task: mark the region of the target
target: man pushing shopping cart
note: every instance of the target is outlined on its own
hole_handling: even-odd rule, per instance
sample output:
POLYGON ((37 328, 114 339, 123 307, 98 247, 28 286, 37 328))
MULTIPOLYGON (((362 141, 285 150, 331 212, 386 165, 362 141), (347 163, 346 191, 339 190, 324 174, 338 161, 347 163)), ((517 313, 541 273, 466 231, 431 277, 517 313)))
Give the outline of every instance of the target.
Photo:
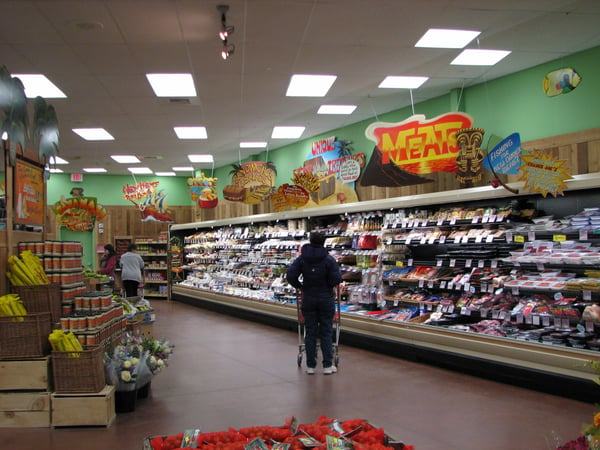
POLYGON ((310 232, 309 243, 302 246, 300 256, 294 260, 287 270, 287 280, 298 292, 298 311, 299 321, 300 351, 298 357, 298 365, 301 366, 303 346, 306 351, 306 374, 314 374, 317 366, 317 337, 319 340, 323 358, 323 373, 327 375, 336 373, 338 358, 337 351, 339 335, 339 326, 335 329, 336 340, 334 345, 334 323, 339 325, 339 300, 336 296, 336 288, 341 282, 341 272, 337 262, 324 247, 325 236, 318 232, 310 232), (304 347, 301 341, 304 336, 304 347), (302 331, 302 322, 305 328, 302 331))

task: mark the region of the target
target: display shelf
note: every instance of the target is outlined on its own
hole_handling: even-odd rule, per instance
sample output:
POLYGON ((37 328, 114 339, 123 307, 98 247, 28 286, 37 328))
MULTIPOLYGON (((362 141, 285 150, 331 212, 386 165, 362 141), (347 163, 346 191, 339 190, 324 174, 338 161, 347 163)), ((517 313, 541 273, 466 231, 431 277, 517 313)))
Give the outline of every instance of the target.
POLYGON ((134 242, 137 246, 137 251, 144 261, 144 276, 145 282, 144 293, 144 297, 159 299, 169 299, 168 258, 169 259, 167 234, 161 235, 160 239, 149 237, 137 237, 134 242))
MULTIPOLYGON (((416 352, 434 353, 443 359, 462 360, 467 364, 475 360, 510 372, 513 368, 552 376, 572 378, 585 382, 593 380, 593 371, 575 365, 600 358, 595 345, 584 348, 564 339, 560 343, 540 338, 551 327, 556 334, 577 334, 576 325, 580 325, 598 340, 598 326, 590 320, 582 321, 580 314, 584 308, 596 302, 600 296, 586 289, 563 288, 558 291, 575 297, 575 303, 562 304, 563 298, 553 299, 557 291, 541 281, 537 281, 539 289, 515 288, 510 281, 551 269, 570 271, 571 265, 557 267, 535 264, 530 267, 517 267, 512 260, 512 252, 523 250, 530 238, 537 243, 542 237, 561 242, 579 237, 599 248, 599 241, 594 234, 569 233, 564 238, 560 231, 528 233, 512 209, 504 211, 498 206, 490 207, 491 214, 460 218, 441 218, 444 209, 465 205, 474 210, 489 207, 483 204, 489 193, 486 189, 477 189, 483 200, 473 199, 474 191, 466 189, 456 204, 433 207, 448 198, 447 192, 435 201, 430 197, 420 209, 408 209, 404 204, 414 205, 413 199, 398 199, 389 212, 381 210, 351 214, 359 206, 349 205, 347 214, 334 214, 335 210, 305 212, 310 227, 299 234, 305 238, 309 228, 324 231, 331 241, 325 245, 339 261, 346 280, 343 297, 365 310, 375 313, 402 306, 404 302, 392 300, 394 292, 408 288, 422 292, 431 298, 443 296, 444 302, 426 301, 413 303, 425 323, 412 323, 362 317, 350 312, 343 312, 344 331, 356 336, 413 348, 416 352), (433 269, 445 270, 446 277, 388 281, 383 274, 392 270, 412 270, 421 265, 433 269), (499 336, 485 335, 471 330, 469 326, 486 321, 511 322, 512 327, 537 332, 499 336), (540 294, 546 295, 549 308, 565 308, 575 315, 563 317, 556 311, 550 314, 518 309, 519 300, 529 301, 540 294), (502 289, 509 296, 518 297, 507 312, 507 306, 488 301, 502 289), (404 220, 399 212, 423 216, 404 220)), ((302 238, 288 245, 266 244, 256 236, 291 236, 286 231, 245 233, 249 228, 276 227, 286 217, 292 222, 299 212, 254 216, 228 221, 173 225, 170 232, 184 241, 184 261, 189 280, 171 288, 175 299, 253 312, 270 318, 281 319, 274 311, 289 306, 278 303, 276 296, 265 302, 244 289, 259 290, 269 286, 262 281, 253 281, 257 272, 268 266, 285 268, 297 254, 284 257, 265 257, 261 252, 272 249, 279 251, 298 249, 302 238)), ((561 212, 597 200, 597 192, 593 190, 568 194, 577 197, 577 202, 559 198, 561 212)), ((600 257, 597 263, 571 269, 581 277, 589 268, 600 273, 600 257)), ((586 189, 588 181, 581 179, 582 189, 586 189)), ((297 320, 294 314, 286 320, 297 320)), ((278 286, 283 293, 287 288, 278 286)))

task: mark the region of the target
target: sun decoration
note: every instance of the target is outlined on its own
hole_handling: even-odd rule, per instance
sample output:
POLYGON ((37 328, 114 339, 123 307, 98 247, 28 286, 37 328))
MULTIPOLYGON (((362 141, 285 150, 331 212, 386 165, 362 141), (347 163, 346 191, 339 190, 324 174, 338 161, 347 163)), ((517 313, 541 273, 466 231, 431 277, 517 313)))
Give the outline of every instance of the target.
POLYGON ((549 192, 555 197, 559 194, 564 196, 563 189, 567 188, 565 181, 573 178, 569 173, 569 168, 566 164, 567 160, 561 160, 548 153, 542 151, 534 150, 530 155, 522 155, 523 163, 520 168, 521 174, 519 180, 525 182, 525 189, 529 189, 533 192, 541 193, 545 198, 549 192))

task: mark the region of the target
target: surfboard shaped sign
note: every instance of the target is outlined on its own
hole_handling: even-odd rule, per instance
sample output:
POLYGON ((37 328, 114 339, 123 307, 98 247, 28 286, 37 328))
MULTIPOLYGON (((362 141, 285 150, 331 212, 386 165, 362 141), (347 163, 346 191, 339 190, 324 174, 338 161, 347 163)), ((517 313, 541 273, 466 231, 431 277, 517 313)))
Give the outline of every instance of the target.
POLYGON ((495 146, 487 155, 483 162, 485 168, 498 174, 517 174, 521 165, 521 143, 519 133, 513 133, 495 146))
POLYGON ((569 67, 556 70, 548 73, 543 80, 543 90, 548 97, 552 97, 568 93, 575 89, 581 82, 581 77, 574 69, 569 67))

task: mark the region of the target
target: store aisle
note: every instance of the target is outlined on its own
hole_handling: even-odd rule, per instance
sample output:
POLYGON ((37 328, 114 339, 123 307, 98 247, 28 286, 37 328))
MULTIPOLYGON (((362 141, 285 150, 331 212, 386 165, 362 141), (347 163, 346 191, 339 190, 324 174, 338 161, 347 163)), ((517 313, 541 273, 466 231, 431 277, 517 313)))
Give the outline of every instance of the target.
POLYGON ((200 427, 205 431, 217 431, 248 426, 282 424, 287 416, 295 415, 303 422, 311 422, 321 415, 342 419, 364 418, 385 429, 388 434, 421 450, 546 450, 578 436, 582 424, 592 419, 594 405, 518 388, 345 346, 340 346, 340 367, 337 374, 324 376, 319 368, 316 375, 309 376, 296 367, 297 337, 296 333, 219 314, 176 302, 153 302, 157 315, 155 337, 169 337, 176 347, 168 368, 153 380, 150 398, 139 400, 135 412, 119 414, 110 428, 89 427, 50 429, 0 429, 0 448, 14 450, 25 449, 64 450, 141 449, 144 436, 176 434, 186 429, 200 427))

